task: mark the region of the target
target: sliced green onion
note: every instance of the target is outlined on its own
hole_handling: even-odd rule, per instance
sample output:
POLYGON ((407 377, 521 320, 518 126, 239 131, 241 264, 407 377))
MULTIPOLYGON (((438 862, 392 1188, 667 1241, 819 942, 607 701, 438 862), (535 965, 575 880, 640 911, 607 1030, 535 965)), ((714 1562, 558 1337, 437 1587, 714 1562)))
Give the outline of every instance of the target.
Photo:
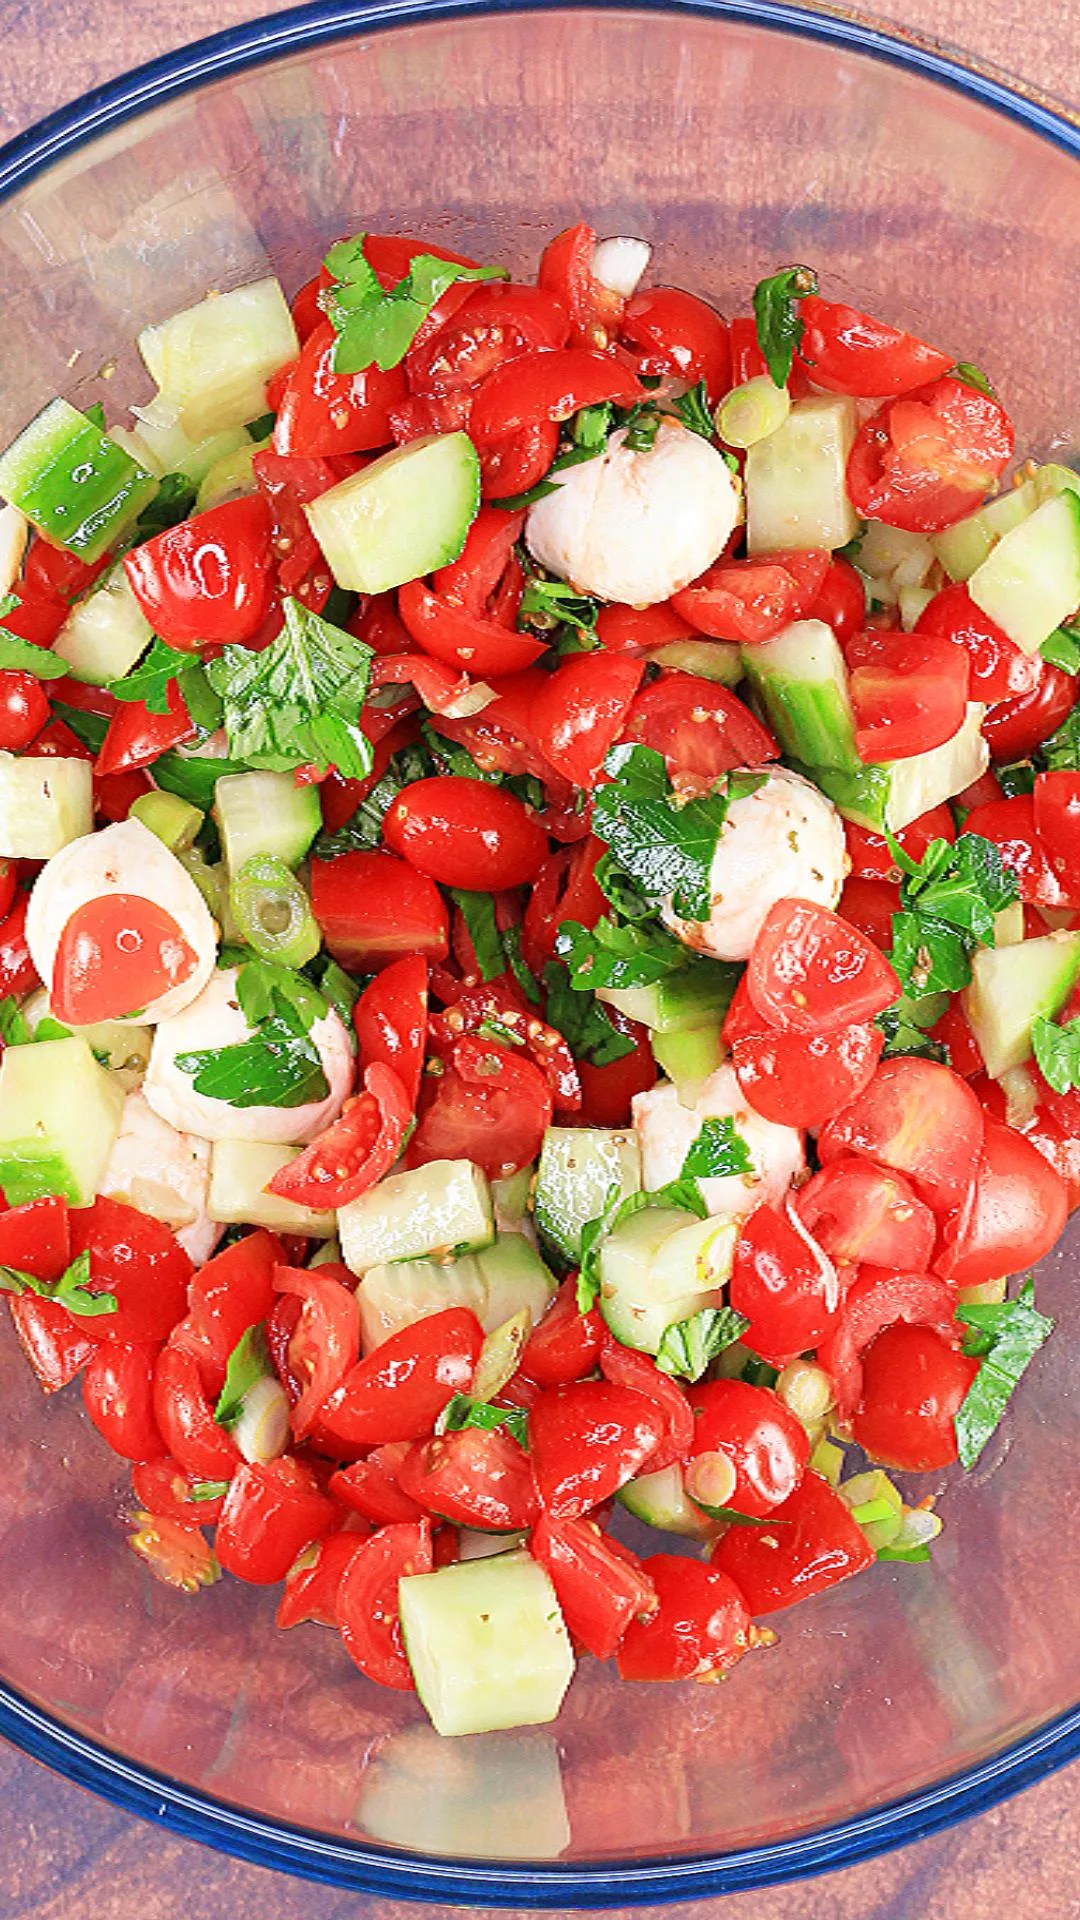
POLYGON ((136 517, 157 490, 158 481, 91 420, 59 397, 40 412, 0 457, 0 493, 48 538, 90 563, 99 558, 136 517))
POLYGON ((685 1475, 686 1492, 692 1500, 708 1508, 728 1506, 735 1491, 736 1475, 731 1460, 726 1454, 716 1451, 699 1454, 690 1462, 685 1475))
POLYGON ((290 1444, 289 1399, 275 1376, 261 1376, 244 1394, 239 1415, 231 1431, 242 1458, 251 1465, 265 1465, 282 1455, 290 1444))
POLYGON ((845 1456, 843 1448, 830 1438, 824 1438, 818 1442, 811 1455, 809 1464, 811 1469, 822 1476, 835 1488, 839 1487, 845 1456))
POLYGON ((853 1518, 865 1534, 869 1545, 876 1550, 892 1546, 900 1531, 904 1509, 902 1495, 882 1469, 875 1469, 855 1476, 838 1487, 839 1496, 849 1508, 853 1518))
POLYGON ((811 1432, 820 1426, 833 1403, 832 1381, 828 1373, 815 1363, 796 1358, 782 1369, 776 1383, 776 1393, 804 1428, 811 1432))
POLYGON ((178 796, 165 791, 156 790, 137 796, 130 809, 130 816, 136 819, 158 838, 170 850, 177 853, 190 850, 205 818, 204 813, 178 796))
POLYGON ((791 398, 786 386, 776 387, 768 375, 759 375, 732 389, 719 405, 716 415, 717 434, 727 445, 743 449, 751 447, 775 432, 783 425, 791 410, 791 398))
POLYGON ((291 968, 301 968, 318 953, 322 941, 306 892, 283 861, 274 855, 254 854, 243 864, 230 886, 230 902, 240 934, 260 957, 291 968))

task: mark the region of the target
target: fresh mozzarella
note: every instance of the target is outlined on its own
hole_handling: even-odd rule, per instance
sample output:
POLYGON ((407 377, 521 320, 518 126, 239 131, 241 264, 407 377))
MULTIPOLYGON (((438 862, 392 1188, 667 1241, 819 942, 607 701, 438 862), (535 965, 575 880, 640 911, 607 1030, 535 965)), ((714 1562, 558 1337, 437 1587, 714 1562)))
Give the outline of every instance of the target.
POLYGON ((652 248, 648 242, 635 238, 618 236, 601 240, 594 249, 590 265, 592 276, 605 287, 626 299, 634 294, 649 264, 652 248))
POLYGON ((604 454, 570 468, 556 480, 554 491, 530 508, 525 531, 529 550, 543 566, 587 595, 638 606, 662 602, 702 574, 718 558, 738 520, 740 508, 736 484, 721 454, 705 439, 672 420, 664 420, 650 449, 635 452, 625 446, 625 430, 611 434, 604 454))
POLYGON ((26 940, 36 969, 48 988, 52 989, 55 958, 65 928, 72 915, 92 900, 109 895, 134 895, 148 900, 171 914, 197 961, 189 976, 130 1017, 139 1024, 153 1024, 177 1013, 199 995, 215 968, 217 953, 216 926, 199 890, 176 856, 139 821, 131 818, 75 840, 49 860, 33 885, 26 920, 26 940))
POLYGON ((793 1181, 805 1171, 802 1133, 797 1129, 778 1125, 759 1116, 747 1105, 731 1064, 724 1064, 698 1086, 693 1106, 683 1105, 674 1084, 664 1081, 632 1099, 632 1113, 641 1151, 643 1188, 651 1191, 679 1178, 689 1148, 696 1140, 706 1119, 731 1117, 735 1131, 745 1143, 753 1166, 752 1174, 700 1179, 699 1186, 710 1216, 726 1219, 743 1218, 764 1202, 780 1206, 793 1181))
POLYGON ((323 1100, 293 1107, 241 1107, 195 1092, 193 1077, 176 1066, 177 1054, 225 1048, 247 1040, 253 1033, 236 997, 236 969, 217 970, 197 1000, 157 1028, 142 1092, 154 1112, 180 1132, 191 1133, 206 1141, 233 1140, 297 1144, 311 1140, 335 1119, 352 1087, 353 1059, 347 1031, 334 1009, 312 1024, 311 1037, 319 1053, 330 1092, 323 1100))
POLYGON ((152 1110, 141 1093, 129 1093, 122 1112, 121 1126, 98 1189, 101 1195, 125 1202, 170 1226, 197 1265, 208 1259, 225 1229, 206 1215, 210 1167, 210 1147, 208 1141, 178 1132, 152 1110))
POLYGON ((776 769, 753 792, 731 802, 710 867, 711 910, 705 921, 685 921, 675 915, 669 903, 662 908, 662 919, 687 946, 724 960, 746 959, 768 910, 780 899, 798 898, 835 909, 848 866, 843 823, 833 804, 808 781, 787 769, 776 769))

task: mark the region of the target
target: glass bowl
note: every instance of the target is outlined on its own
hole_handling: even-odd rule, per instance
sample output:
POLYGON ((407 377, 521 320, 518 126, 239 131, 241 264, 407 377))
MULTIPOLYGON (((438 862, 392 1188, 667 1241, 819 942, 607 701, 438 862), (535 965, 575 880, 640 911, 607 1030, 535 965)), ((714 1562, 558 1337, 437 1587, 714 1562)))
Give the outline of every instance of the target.
MULTIPOLYGON (((1080 133, 1062 115, 965 67, 842 18, 749 1, 650 8, 509 8, 496 4, 340 4, 332 1, 249 25, 153 63, 62 111, 0 153, 0 434, 5 442, 54 391, 110 408, 148 396, 132 344, 135 331, 203 295, 276 270, 291 292, 329 242, 360 227, 414 232, 528 271, 546 234, 584 214, 604 233, 641 233, 656 243, 658 275, 738 310, 759 276, 792 259, 817 265, 832 292, 908 325, 984 368, 1008 400, 1026 451, 1069 459, 1080 414, 1080 358, 1072 351, 1080 267, 1080 133)), ((440 1743, 414 1700, 370 1687, 326 1630, 274 1631, 273 1595, 226 1581, 191 1599, 157 1586, 124 1544, 124 1476, 85 1422, 77 1389, 44 1402, 6 1331, 0 1339, 5 1468, 0 1481, 0 1731, 41 1760, 122 1805, 254 1861, 385 1895, 490 1906, 616 1906, 715 1893, 839 1866, 982 1809, 1080 1751, 1080 1540, 1070 1466, 1080 1443, 1080 1404, 1068 1342, 1078 1241, 1074 1232, 1039 1274, 1041 1304, 1064 1324, 1036 1362, 999 1437, 966 1482, 923 1476, 922 1491, 944 1491, 945 1533, 930 1566, 884 1566, 779 1620, 780 1644, 718 1686, 622 1687, 608 1668, 584 1662, 557 1727, 440 1743)))

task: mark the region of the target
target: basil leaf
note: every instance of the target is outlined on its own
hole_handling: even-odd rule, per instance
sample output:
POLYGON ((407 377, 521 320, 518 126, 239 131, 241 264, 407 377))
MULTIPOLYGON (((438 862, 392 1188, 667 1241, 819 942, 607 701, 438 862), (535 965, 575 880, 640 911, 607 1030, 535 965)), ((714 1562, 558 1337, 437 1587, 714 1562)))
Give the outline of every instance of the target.
POLYGON ((520 601, 518 619, 519 626, 529 624, 529 616, 538 616, 544 623, 562 623, 587 633, 594 632, 599 610, 598 602, 581 594, 567 582, 530 577, 526 582, 520 601))
POLYGON ((673 793, 663 756, 638 744, 623 744, 610 750, 604 764, 611 778, 594 793, 592 831, 608 846, 616 863, 657 903, 670 897, 675 913, 685 919, 706 921, 711 908, 711 865, 730 804, 724 791, 680 803, 673 793))
POLYGON ((573 921, 561 923, 556 936, 556 951, 568 967, 572 986, 579 992, 606 987, 618 989, 651 984, 687 967, 688 951, 656 921, 643 925, 624 925, 604 915, 590 931, 573 921))
POLYGON ((221 702, 230 755, 253 768, 284 772, 305 764, 335 769, 346 777, 364 779, 371 770, 374 749, 358 723, 366 691, 372 650, 350 633, 334 627, 291 597, 283 602, 285 623, 279 636, 262 652, 230 644, 204 671, 221 702))
POLYGON ((490 895, 451 887, 451 896, 462 914, 476 957, 482 980, 488 982, 506 971, 506 959, 496 921, 494 902, 490 895))
POLYGON ((624 429, 624 446, 632 452, 649 451, 655 443, 662 417, 654 403, 643 401, 621 416, 624 429))
MULTIPOLYGON (((68 663, 48 648, 35 645, 0 626, 0 669, 25 672, 40 680, 53 680, 66 676, 69 671, 68 663)), ((17 595, 11 594, 0 598, 0 622, 21 604, 17 595)))
POLYGON ((139 515, 135 525, 134 544, 141 544, 191 516, 196 504, 198 488, 184 473, 172 472, 162 477, 156 494, 139 515))
POLYGON ((433 764, 423 748, 413 746, 402 750, 392 758, 384 774, 359 805, 349 820, 333 833, 322 832, 313 844, 312 857, 328 861, 355 850, 375 850, 381 843, 383 822, 390 807, 402 789, 414 780, 424 777, 433 770, 433 764))
POLYGON ((424 320, 449 286, 460 281, 474 282, 509 278, 505 269, 497 267, 467 267, 426 254, 415 255, 405 276, 385 292, 363 253, 363 234, 333 247, 324 264, 336 283, 323 296, 322 303, 337 335, 332 370, 338 374, 354 374, 374 365, 385 371, 401 363, 424 320))
POLYGON ((615 1028, 608 1011, 593 993, 571 987, 564 967, 553 961, 544 970, 544 983, 547 995, 546 1021, 560 1032, 575 1056, 596 1067, 609 1065, 633 1052, 635 1047, 633 1038, 615 1028))
POLYGON ((715 431, 715 421, 708 402, 705 380, 701 379, 684 394, 672 403, 675 412, 682 424, 690 430, 709 440, 713 438, 715 431))
POLYGON ((797 303, 805 295, 818 293, 818 280, 813 270, 805 266, 791 266, 759 282, 753 293, 753 307, 758 343, 773 383, 779 388, 785 386, 790 375, 795 353, 800 346, 804 329, 797 303))
POLYGON ((995 916, 1019 896, 1016 880, 993 843, 980 836, 963 832, 954 843, 932 840, 919 863, 912 860, 891 834, 886 836, 894 862, 901 872, 901 911, 893 917, 893 945, 889 958, 903 986, 916 997, 942 991, 957 991, 971 980, 970 956, 976 947, 995 945, 995 916))
POLYGON ((3 1043, 4 1047, 8 1047, 32 1043, 34 1038, 25 1015, 16 999, 8 994, 0 1002, 0 1039, 3 1043))
POLYGON ((273 1369, 265 1331, 265 1322, 260 1322, 245 1331, 229 1356, 225 1381, 214 1409, 214 1421, 226 1430, 235 1427, 242 1415, 244 1398, 258 1380, 272 1375, 273 1369))
POLYGON ((745 1140, 736 1130, 731 1115, 721 1118, 707 1117, 697 1137, 688 1150, 682 1168, 682 1179, 721 1178, 733 1175, 753 1175, 754 1165, 745 1140))
POLYGON ((710 1505, 688 1495, 693 1505, 714 1520, 737 1526, 758 1528, 789 1525, 789 1521, 747 1516, 730 1507, 710 1505))
POLYGON ((523 1449, 527 1450, 527 1413, 522 1409, 511 1407, 506 1408, 471 1400, 466 1394, 456 1393, 448 1403, 438 1424, 439 1432, 452 1432, 472 1428, 488 1431, 504 1429, 523 1449))
POLYGON ((108 690, 120 702, 142 702, 150 714, 165 715, 169 710, 169 688, 175 683, 187 705, 189 690, 197 706, 201 692, 204 709, 207 698, 212 702, 209 731, 213 731, 220 722, 220 706, 207 679, 204 667, 188 653, 173 649, 155 637, 144 655, 125 676, 110 683, 108 690))
POLYGON ((874 1023, 885 1036, 882 1058, 909 1056, 921 1057, 948 1064, 947 1049, 931 1038, 927 1031, 910 1018, 911 1001, 902 995, 896 1003, 877 1015, 874 1023))
POLYGON ((1065 626, 1056 630, 1041 646, 1040 653, 1043 660, 1074 677, 1080 672, 1080 629, 1074 626, 1065 626))
POLYGON ((1033 1358, 1053 1331, 1055 1322, 1034 1308, 1034 1284, 1029 1278, 1014 1299, 995 1305, 957 1307, 956 1318, 971 1330, 964 1340, 964 1352, 981 1356, 981 1365, 955 1417, 960 1464, 968 1471, 975 1464, 1001 1420, 1015 1388, 1033 1358))
POLYGON ((522 927, 514 924, 500 935, 507 966, 515 981, 526 997, 532 1004, 539 1006, 541 1002, 540 988, 535 976, 523 958, 521 947, 522 939, 522 927))
POLYGON ((85 1249, 69 1266, 56 1282, 46 1282, 20 1270, 0 1266, 0 1290, 18 1295, 28 1292, 62 1306, 73 1316, 81 1318, 94 1318, 117 1312, 117 1296, 107 1291, 94 1292, 89 1289, 90 1273, 90 1252, 85 1249))
POLYGON ((1056 732, 1041 745, 1040 756, 1048 770, 1080 770, 1080 703, 1078 703, 1067 716, 1056 732))
POLYGON ((327 1009, 327 999, 303 974, 272 962, 245 959, 237 970, 237 995, 241 1009, 250 1026, 256 1027, 274 1015, 274 996, 279 996, 295 1014, 304 1033, 309 1032, 315 1021, 325 1016, 327 1009))
POLYGON ((280 993, 273 994, 274 1011, 246 1040, 218 1049, 197 1050, 176 1055, 177 1068, 193 1077, 194 1091, 241 1109, 262 1106, 292 1108, 325 1099, 329 1089, 319 1053, 297 1014, 280 993))
POLYGON ((1035 1060, 1044 1078, 1056 1093, 1063 1094, 1074 1088, 1080 1087, 1080 1018, 1071 1020, 1063 1027, 1042 1016, 1037 1016, 1032 1023, 1031 1036, 1035 1060))
POLYGON ((328 1003, 336 1009, 348 1030, 350 1029, 352 1011, 362 989, 334 960, 328 959, 318 980, 318 991, 328 1003))
POLYGON ((749 1319, 731 1307, 703 1309, 691 1316, 665 1328, 656 1357, 656 1366, 666 1374, 687 1379, 692 1383, 698 1381, 718 1354, 741 1338, 751 1324, 749 1319))

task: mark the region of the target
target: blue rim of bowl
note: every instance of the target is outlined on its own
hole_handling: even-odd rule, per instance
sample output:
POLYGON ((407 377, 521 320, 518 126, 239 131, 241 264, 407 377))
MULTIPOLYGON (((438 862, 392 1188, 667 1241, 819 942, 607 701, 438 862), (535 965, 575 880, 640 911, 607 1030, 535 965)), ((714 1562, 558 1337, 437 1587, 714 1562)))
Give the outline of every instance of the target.
MULTIPOLYGON (((118 1807, 252 1863, 378 1896, 447 1904, 541 1909, 641 1906, 712 1896, 831 1872, 926 1837, 984 1811, 1080 1756, 1080 1704, 969 1769, 863 1814, 784 1840, 713 1854, 561 1864, 416 1856, 320 1834, 240 1810, 134 1764, 53 1719, 16 1691, 0 1683, 0 1735, 38 1761, 118 1807)), ((204 84, 361 32, 498 14, 553 10, 550 0, 316 0, 306 5, 211 36, 143 65, 51 114, 0 149, 0 204, 52 165, 100 136, 204 84)), ((1038 98, 921 44, 841 16, 768 0, 597 0, 574 11, 680 13, 777 29, 862 53, 939 82, 1015 120, 1080 159, 1080 125, 1038 98)))

